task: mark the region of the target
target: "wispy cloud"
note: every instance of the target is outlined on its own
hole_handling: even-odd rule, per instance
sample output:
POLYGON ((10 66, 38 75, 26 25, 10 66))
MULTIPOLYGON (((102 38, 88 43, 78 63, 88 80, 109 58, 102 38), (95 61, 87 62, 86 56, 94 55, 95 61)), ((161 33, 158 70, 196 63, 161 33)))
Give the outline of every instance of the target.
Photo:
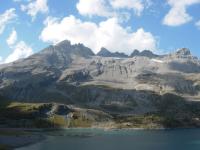
POLYGON ((200 20, 195 23, 195 24, 198 29, 200 29, 200 20))
POLYGON ((13 29, 6 41, 9 47, 11 47, 16 43, 17 39, 17 33, 15 29, 13 29))
POLYGON ((0 14, 0 34, 2 34, 7 24, 17 17, 16 12, 15 14, 15 10, 16 9, 12 8, 7 10, 2 14, 0 14))
POLYGON ((148 0, 149 1, 145 0, 111 0, 110 3, 111 1, 111 6, 115 9, 124 9, 133 10, 135 14, 135 15, 140 16, 145 8, 146 7, 148 7, 150 3, 150 1, 148 0))
POLYGON ((133 14, 140 17, 145 8, 147 8, 150 6, 151 0, 79 0, 76 6, 77 9, 81 15, 92 17, 93 16, 98 16, 110 18, 108 17, 123 17, 125 13, 127 17, 127 14, 131 14, 132 12, 128 12, 133 9, 133 13, 133 14))
POLYGON ((5 59, 2 59, 0 56, 0 64, 7 63, 9 63, 17 60, 23 58, 25 58, 33 54, 33 51, 31 47, 23 41, 18 41, 17 32, 15 29, 13 29, 6 41, 8 45, 12 51, 5 59))
POLYGON ((17 60, 23 58, 25 58, 31 55, 32 53, 33 55, 33 51, 31 47, 27 45, 24 41, 22 41, 18 42, 13 48, 13 50, 12 53, 2 62, 5 63, 9 63, 17 60))
POLYGON ((26 12, 26 13, 32 17, 32 19, 33 21, 36 17, 38 13, 42 13, 43 14, 48 13, 49 9, 47 4, 47 0, 30 0, 30 1, 27 5, 23 5, 22 3, 21 8, 21 10, 26 12))

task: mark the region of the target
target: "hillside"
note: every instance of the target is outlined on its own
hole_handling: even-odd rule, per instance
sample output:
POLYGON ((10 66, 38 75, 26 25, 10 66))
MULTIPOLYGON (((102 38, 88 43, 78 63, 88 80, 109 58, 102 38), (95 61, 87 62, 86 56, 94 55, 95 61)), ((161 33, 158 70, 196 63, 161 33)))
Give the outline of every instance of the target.
MULTIPOLYGON (((53 110, 60 108, 60 105, 65 108, 71 107, 73 109, 64 113, 57 115, 65 118, 69 113, 74 111, 74 108, 78 108, 80 116, 85 116, 90 123, 89 127, 100 122, 114 122, 114 126, 121 127, 127 126, 132 127, 149 124, 153 127, 200 127, 199 115, 200 113, 199 101, 200 97, 199 93, 200 89, 200 62, 198 58, 193 56, 189 49, 184 48, 180 49, 173 53, 165 55, 157 55, 147 50, 140 52, 136 50, 129 56, 122 53, 113 53, 104 48, 96 55, 88 48, 81 44, 72 45, 69 41, 64 41, 53 46, 48 47, 36 54, 9 64, 0 65, 0 94, 4 99, 9 100, 9 104, 4 107, 2 112, 6 111, 10 112, 10 106, 14 101, 20 106, 26 104, 31 108, 33 103, 35 111, 32 116, 49 119, 52 115, 40 116, 38 108, 41 105, 48 106, 48 111, 52 112, 53 116, 58 114, 53 110), (82 113, 89 110, 97 112, 97 114, 93 113, 89 114, 82 113)), ((2 114, 1 118, 5 118, 2 114)), ((79 123, 77 126, 81 126, 79 123)))

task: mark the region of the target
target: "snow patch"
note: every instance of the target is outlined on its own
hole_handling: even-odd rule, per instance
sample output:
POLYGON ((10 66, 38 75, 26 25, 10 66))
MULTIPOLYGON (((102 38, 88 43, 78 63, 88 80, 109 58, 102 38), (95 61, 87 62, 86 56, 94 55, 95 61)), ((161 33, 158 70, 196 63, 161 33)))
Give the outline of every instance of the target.
POLYGON ((151 61, 159 63, 164 63, 164 61, 157 59, 151 59, 151 61))

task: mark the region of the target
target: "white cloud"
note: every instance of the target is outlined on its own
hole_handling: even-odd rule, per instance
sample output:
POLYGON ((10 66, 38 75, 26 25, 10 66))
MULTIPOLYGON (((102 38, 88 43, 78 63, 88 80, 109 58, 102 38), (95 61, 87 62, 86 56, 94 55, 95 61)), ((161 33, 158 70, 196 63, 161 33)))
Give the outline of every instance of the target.
POLYGON ((16 18, 17 15, 15 14, 15 10, 16 9, 12 8, 7 10, 2 14, 0 14, 0 34, 2 34, 7 24, 15 18, 16 18))
POLYGON ((200 20, 195 23, 195 24, 198 29, 200 29, 200 20))
POLYGON ((76 6, 80 14, 86 16, 90 16, 88 17, 94 16, 111 17, 117 17, 117 16, 121 17, 121 13, 124 13, 124 10, 133 10, 135 15, 140 16, 144 9, 150 6, 151 2, 151 0, 79 0, 79 1, 76 6), (123 9, 123 12, 120 11, 123 9))
POLYGON ((4 59, 3 60, 1 56, 0 59, 0 64, 5 63, 9 63, 15 61, 19 59, 25 58, 33 54, 33 51, 31 47, 27 45, 24 41, 21 41, 17 42, 17 33, 15 29, 13 29, 7 40, 8 47, 9 46, 12 50, 12 52, 4 59))
POLYGON ((142 50, 147 49, 155 50, 157 45, 156 39, 150 32, 146 32, 143 28, 138 29, 135 33, 131 31, 130 27, 124 28, 121 26, 116 18, 111 18, 101 22, 98 24, 91 22, 84 22, 78 19, 71 15, 60 20, 57 18, 53 18, 49 17, 45 22, 45 27, 41 33, 40 38, 45 42, 53 42, 54 44, 65 39, 69 40, 73 43, 82 43, 91 48, 94 52, 98 52, 101 47, 105 47, 112 51, 118 51, 122 52, 129 53, 134 49, 142 50))
POLYGON ((18 42, 15 46, 13 51, 4 61, 4 63, 9 63, 17 60, 23 58, 25 58, 31 55, 32 53, 33 55, 33 51, 32 48, 27 45, 24 41, 22 41, 18 42))
POLYGON ((141 0, 111 0, 111 4, 113 8, 117 9, 121 9, 125 8, 129 9, 133 9, 136 15, 139 16, 141 15, 142 11, 143 11, 145 6, 144 5, 143 1, 141 0))
POLYGON ((168 3, 171 7, 170 11, 168 13, 164 18, 163 20, 163 24, 170 26, 179 26, 186 23, 191 21, 193 19, 192 16, 189 15, 186 10, 187 8, 188 7, 194 4, 200 3, 200 0, 167 0, 168 3))
POLYGON ((9 47, 11 47, 16 43, 17 39, 17 33, 15 29, 13 29, 7 40, 6 40, 9 47))
POLYGON ((30 2, 26 5, 21 5, 21 10, 27 12, 27 14, 31 16, 32 18, 33 21, 39 12, 40 13, 44 14, 48 12, 49 10, 47 3, 47 0, 30 0, 30 2))
POLYGON ((3 60, 1 56, 0 57, 0 64, 4 63, 3 62, 3 60))
POLYGON ((83 15, 90 16, 90 17, 94 15, 108 17, 113 15, 114 14, 110 11, 108 5, 107 7, 107 3, 106 0, 79 0, 79 1, 76 5, 76 7, 80 14, 83 15))
POLYGON ((151 59, 151 61, 158 63, 164 63, 164 61, 163 60, 155 59, 151 59))

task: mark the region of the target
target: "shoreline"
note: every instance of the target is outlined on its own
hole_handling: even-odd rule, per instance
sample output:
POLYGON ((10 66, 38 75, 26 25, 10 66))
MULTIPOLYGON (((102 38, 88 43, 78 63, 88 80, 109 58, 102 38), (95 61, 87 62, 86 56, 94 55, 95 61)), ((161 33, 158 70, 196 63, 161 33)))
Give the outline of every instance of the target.
MULTIPOLYGON (((0 133, 2 130, 6 131, 4 130, 14 131, 18 131, 33 132, 33 133, 36 132, 51 131, 67 130, 85 129, 92 129, 96 130, 94 129, 105 130, 184 130, 188 129, 186 130, 195 129, 200 129, 200 128, 196 127, 186 127, 170 128, 118 128, 96 127, 76 127, 68 128, 62 127, 64 128, 0 128, 0 133)), ((0 134, 1 136, 1 132, 0 134)))

